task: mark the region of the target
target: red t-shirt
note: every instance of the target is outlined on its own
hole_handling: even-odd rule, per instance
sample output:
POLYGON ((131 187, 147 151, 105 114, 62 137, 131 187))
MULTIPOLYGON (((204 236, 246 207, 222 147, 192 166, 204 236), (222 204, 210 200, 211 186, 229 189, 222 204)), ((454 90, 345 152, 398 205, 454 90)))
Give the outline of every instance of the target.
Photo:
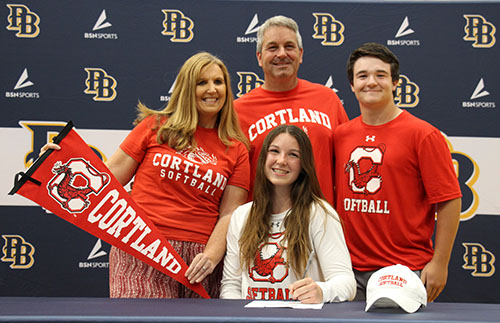
POLYGON ((337 128, 334 133, 336 190, 336 209, 342 218, 347 242, 354 268, 361 271, 369 271, 396 264, 403 264, 414 270, 420 270, 432 259, 433 251, 431 239, 435 224, 435 203, 462 197, 456 173, 453 166, 450 151, 442 134, 434 127, 428 123, 415 117, 404 110, 397 118, 388 123, 378 126, 370 126, 363 123, 361 116, 337 128))
POLYGON ((158 144, 156 140, 157 132, 152 129, 155 124, 155 117, 150 117, 144 120, 133 129, 120 146, 123 151, 139 163, 132 189, 131 196, 144 210, 167 239, 206 243, 214 227, 219 215, 219 207, 224 188, 228 185, 233 185, 248 190, 249 180, 249 167, 248 152, 245 146, 240 142, 235 140, 234 145, 227 147, 220 141, 216 128, 212 129, 198 127, 195 133, 197 148, 193 153, 188 150, 176 151, 166 144, 158 144))
MULTIPOLYGON (((250 152, 251 182, 250 193, 252 190, 255 177, 258 157, 265 137, 272 129, 282 124, 293 124, 303 129, 308 135, 311 140, 319 183, 326 200, 331 204, 333 203, 333 154, 332 143, 333 129, 340 124, 349 120, 338 97, 334 91, 322 85, 299 79, 298 84, 294 89, 282 92, 268 91, 260 87, 254 89, 235 101, 234 105, 239 117, 241 127, 249 139, 251 148, 250 152)), ((252 199, 251 193, 248 200, 252 199)))

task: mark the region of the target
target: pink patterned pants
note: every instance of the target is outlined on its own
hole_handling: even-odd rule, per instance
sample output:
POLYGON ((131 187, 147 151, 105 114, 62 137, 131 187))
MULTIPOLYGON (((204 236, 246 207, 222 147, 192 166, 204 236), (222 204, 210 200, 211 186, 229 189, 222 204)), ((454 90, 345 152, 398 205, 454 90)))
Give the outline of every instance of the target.
MULTIPOLYGON (((110 252, 109 261, 109 275, 110 298, 200 298, 200 296, 177 281, 143 262, 117 248, 112 247, 110 252)), ((189 265, 197 254, 203 252, 205 245, 200 243, 168 240, 174 249, 184 260, 189 265)), ((202 282, 202 284, 212 299, 219 297, 220 284, 222 276, 222 261, 215 269, 213 273, 206 277, 202 282)))

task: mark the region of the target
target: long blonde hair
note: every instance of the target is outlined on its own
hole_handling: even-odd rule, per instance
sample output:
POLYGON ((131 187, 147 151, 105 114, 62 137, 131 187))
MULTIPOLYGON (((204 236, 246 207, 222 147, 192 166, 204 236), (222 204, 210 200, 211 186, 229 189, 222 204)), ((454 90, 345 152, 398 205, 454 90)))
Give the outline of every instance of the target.
POLYGON ((308 257, 312 249, 309 237, 309 228, 311 208, 312 204, 316 202, 319 206, 323 208, 326 214, 330 214, 326 207, 316 174, 312 147, 308 137, 301 129, 293 125, 281 125, 274 129, 266 136, 258 160, 257 169, 253 193, 253 203, 239 240, 241 269, 252 264, 259 246, 267 241, 270 230, 270 219, 272 212, 271 190, 273 185, 266 177, 264 171, 267 154, 270 145, 279 134, 288 133, 296 139, 299 145, 300 151, 301 172, 296 180, 292 185, 291 193, 292 207, 285 217, 284 223, 285 229, 284 239, 287 243, 288 264, 299 278, 304 273, 308 257))
POLYGON ((188 58, 179 71, 171 97, 167 106, 161 111, 152 110, 140 102, 137 107, 138 109, 138 116, 134 123, 138 123, 148 116, 153 115, 157 116, 157 142, 160 144, 166 143, 171 147, 177 150, 181 150, 189 147, 192 149, 196 148, 196 142, 194 138, 194 134, 198 124, 198 114, 196 106, 196 85, 201 73, 202 69, 213 64, 217 64, 222 70, 226 87, 226 93, 225 102, 218 116, 217 122, 219 139, 227 146, 233 145, 231 140, 235 139, 243 143, 249 148, 248 140, 245 136, 240 127, 237 115, 233 107, 233 96, 231 88, 230 77, 227 69, 224 63, 218 57, 206 52, 200 52, 188 58))

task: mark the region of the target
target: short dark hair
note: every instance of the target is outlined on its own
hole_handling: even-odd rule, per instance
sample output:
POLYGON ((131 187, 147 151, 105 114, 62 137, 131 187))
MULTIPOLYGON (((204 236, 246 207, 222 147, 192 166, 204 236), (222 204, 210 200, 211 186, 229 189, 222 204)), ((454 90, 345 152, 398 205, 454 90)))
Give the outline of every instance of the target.
POLYGON ((390 64, 392 81, 397 83, 399 80, 399 61, 395 54, 390 51, 387 47, 381 44, 377 43, 365 43, 356 49, 351 53, 347 62, 347 76, 350 84, 353 85, 353 68, 356 61, 360 58, 366 56, 374 57, 379 59, 389 64, 390 64))

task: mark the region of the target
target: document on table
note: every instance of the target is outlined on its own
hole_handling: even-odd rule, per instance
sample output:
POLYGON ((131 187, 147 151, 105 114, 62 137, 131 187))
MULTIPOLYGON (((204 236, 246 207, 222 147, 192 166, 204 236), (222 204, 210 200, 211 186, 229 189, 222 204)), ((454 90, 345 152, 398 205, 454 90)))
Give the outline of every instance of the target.
POLYGON ((304 304, 298 301, 275 301, 259 300, 255 300, 244 306, 250 308, 262 308, 266 307, 279 308, 284 308, 284 307, 288 308, 303 309, 322 309, 324 303, 314 304, 304 304))

